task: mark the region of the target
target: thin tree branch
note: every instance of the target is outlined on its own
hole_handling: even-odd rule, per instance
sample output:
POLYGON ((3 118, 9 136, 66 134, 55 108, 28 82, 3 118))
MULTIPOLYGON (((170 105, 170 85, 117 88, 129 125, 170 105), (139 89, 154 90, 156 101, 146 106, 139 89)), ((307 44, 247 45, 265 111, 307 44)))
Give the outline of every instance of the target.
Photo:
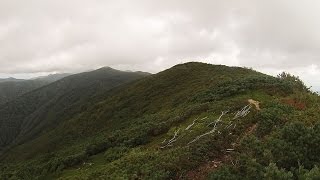
POLYGON ((195 119, 192 124, 191 124, 184 130, 189 130, 195 123, 199 118, 199 117, 195 119))
MULTIPOLYGON (((195 122, 199 119, 199 117, 193 121, 193 123, 188 126, 185 130, 189 130, 193 125, 194 127, 195 122)), ((207 119, 209 117, 205 117, 201 119, 199 120, 201 121, 207 119)))
POLYGON ((213 122, 208 125, 209 126, 214 123, 214 126, 212 130, 196 137, 196 138, 189 142, 188 145, 189 145, 197 141, 201 138, 208 135, 212 134, 216 131, 217 127, 217 124, 222 120, 220 119, 230 111, 222 111, 222 112, 219 118, 213 122))
POLYGON ((249 105, 247 105, 239 111, 237 112, 233 119, 234 120, 241 117, 244 117, 250 113, 250 110, 252 107, 250 103, 249 105))
POLYGON ((215 126, 211 131, 208 132, 198 136, 196 138, 187 144, 189 145, 195 142, 201 138, 210 134, 214 133, 216 130, 215 126))
POLYGON ((159 148, 161 148, 162 149, 169 146, 172 146, 172 142, 173 143, 177 141, 177 137, 180 130, 179 128, 178 130, 176 130, 174 135, 172 139, 169 140, 167 144, 159 148))
POLYGON ((206 126, 209 126, 213 124, 215 124, 214 127, 216 127, 217 123, 221 121, 221 118, 229 112, 230 111, 222 111, 221 115, 220 116, 216 121, 212 122, 206 126))

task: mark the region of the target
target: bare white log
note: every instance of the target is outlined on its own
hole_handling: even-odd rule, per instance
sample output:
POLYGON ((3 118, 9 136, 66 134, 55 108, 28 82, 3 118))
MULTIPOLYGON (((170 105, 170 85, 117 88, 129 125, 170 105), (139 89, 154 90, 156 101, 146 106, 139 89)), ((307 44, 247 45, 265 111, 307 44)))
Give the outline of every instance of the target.
MULTIPOLYGON (((193 125, 194 127, 194 125, 199 118, 199 117, 193 121, 193 123, 188 126, 185 130, 189 130, 193 125)), ((205 117, 201 119, 200 120, 200 121, 203 120, 207 119, 209 117, 205 117)))
POLYGON ((161 148, 161 149, 165 148, 169 146, 173 146, 173 143, 177 141, 177 137, 180 130, 179 128, 178 130, 176 130, 174 135, 172 139, 169 140, 167 144, 159 148, 161 148))
POLYGON ((234 124, 233 130, 234 129, 235 129, 237 124, 234 124))
POLYGON ((196 118, 193 122, 193 123, 188 126, 185 130, 189 130, 195 123, 199 118, 196 118))
POLYGON ((213 124, 214 124, 213 129, 210 131, 205 133, 198 136, 187 144, 189 145, 197 141, 201 138, 208 135, 212 134, 216 131, 218 123, 221 121, 222 117, 228 113, 230 111, 222 111, 222 112, 218 119, 213 122, 212 122, 209 124, 207 125, 209 126, 213 124))
POLYGON ((206 126, 212 126, 210 125, 215 124, 214 127, 216 127, 217 123, 219 123, 220 122, 222 117, 228 113, 230 111, 222 111, 221 115, 220 116, 216 121, 212 122, 206 126))
POLYGON ((209 118, 207 117, 205 117, 201 119, 199 120, 201 121, 209 118))
POLYGON ((250 103, 249 105, 247 105, 241 109, 241 110, 236 113, 233 119, 234 120, 238 118, 247 116, 250 112, 250 110, 252 107, 250 103))
POLYGON ((197 141, 201 138, 205 136, 209 135, 215 132, 216 130, 215 126, 211 131, 208 132, 198 136, 193 140, 187 144, 189 145, 197 141))
MULTIPOLYGON (((238 118, 247 116, 251 111, 249 110, 253 107, 252 106, 250 103, 249 105, 247 105, 237 112, 236 111, 235 115, 232 120, 238 119, 238 118)), ((225 126, 225 129, 228 129, 233 126, 233 130, 234 128, 235 130, 236 126, 235 122, 230 122, 229 124, 225 126)))
POLYGON ((231 123, 224 128, 226 129, 230 128, 233 124, 231 123))

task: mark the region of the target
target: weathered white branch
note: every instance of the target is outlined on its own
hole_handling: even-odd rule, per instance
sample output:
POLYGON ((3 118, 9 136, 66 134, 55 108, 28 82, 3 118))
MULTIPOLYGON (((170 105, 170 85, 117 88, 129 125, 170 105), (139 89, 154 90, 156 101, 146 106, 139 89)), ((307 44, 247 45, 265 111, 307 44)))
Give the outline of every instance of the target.
POLYGON ((231 128, 230 127, 233 125, 230 121, 230 124, 225 127, 225 129, 231 128))
POLYGON ((240 117, 244 117, 250 113, 250 109, 252 108, 251 104, 250 104, 246 106, 236 113, 233 119, 234 120, 240 117))
POLYGON ((201 121, 207 119, 209 117, 205 117, 201 119, 199 120, 201 121))
POLYGON ((179 128, 178 130, 176 130, 173 138, 169 140, 169 143, 175 142, 176 141, 176 137, 177 137, 180 130, 179 128))
POLYGON ((198 136, 196 138, 187 144, 189 145, 195 142, 201 138, 210 134, 214 133, 216 130, 215 126, 211 131, 208 132, 198 136))
POLYGON ((196 118, 193 122, 193 123, 188 126, 185 130, 189 130, 195 123, 199 118, 196 118))
POLYGON ((216 127, 217 123, 221 121, 221 118, 229 112, 230 111, 222 111, 221 115, 220 116, 216 121, 212 122, 206 126, 209 126, 213 124, 215 124, 214 127, 216 127))
POLYGON ((177 137, 180 130, 179 128, 178 130, 176 130, 174 135, 172 139, 169 140, 167 144, 159 148, 161 148, 162 149, 169 146, 172 146, 172 142, 173 144, 176 140, 177 142, 177 137))
MULTIPOLYGON (((193 121, 193 123, 188 126, 185 130, 189 130, 193 125, 194 127, 195 122, 199 119, 199 117, 193 121)), ((207 119, 209 117, 205 117, 201 119, 200 120, 200 121, 203 120, 207 119)))
POLYGON ((189 145, 197 141, 201 138, 208 135, 212 134, 216 131, 217 127, 217 125, 221 120, 222 117, 228 113, 228 111, 222 111, 222 112, 219 118, 213 122, 208 125, 209 126, 214 123, 214 126, 212 130, 196 137, 196 138, 189 142, 188 145, 189 145))
POLYGON ((237 125, 235 122, 233 129, 235 129, 237 125))

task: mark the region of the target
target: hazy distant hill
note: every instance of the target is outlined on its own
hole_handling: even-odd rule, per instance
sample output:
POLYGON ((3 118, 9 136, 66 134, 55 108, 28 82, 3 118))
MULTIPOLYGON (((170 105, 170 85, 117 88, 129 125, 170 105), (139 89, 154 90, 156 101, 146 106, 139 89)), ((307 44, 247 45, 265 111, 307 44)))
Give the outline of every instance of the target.
POLYGON ((70 75, 71 74, 55 74, 53 75, 45 76, 37 78, 30 80, 16 79, 14 78, 0 79, 0 105, 12 100, 26 93, 58 80, 70 75))
POLYGON ((21 81, 25 81, 22 79, 18 79, 10 77, 11 78, 6 78, 0 79, 0 83, 3 82, 8 82, 8 81, 12 82, 21 81))
POLYGON ((38 90, 30 95, 20 98, 8 107, 0 107, 1 136, 3 145, 12 137, 20 138, 37 129, 39 125, 46 123, 41 132, 13 147, 3 155, 0 165, 0 178, 5 179, 193 179, 318 179, 320 171, 320 131, 319 96, 311 92, 295 77, 285 74, 276 78, 245 68, 221 66, 198 63, 188 63, 178 65, 157 74, 144 77, 134 81, 113 88, 101 82, 118 82, 125 73, 107 69, 102 69, 92 73, 71 76, 38 90), (106 80, 100 81, 102 77, 108 78, 108 72, 117 73, 117 81, 106 80), (8 131, 4 127, 11 127, 8 131), (52 125, 48 126, 49 121, 52 125))
POLYGON ((61 79, 65 77, 72 75, 68 73, 63 73, 61 74, 51 74, 46 76, 42 76, 34 78, 32 79, 35 80, 49 82, 51 83, 61 79))

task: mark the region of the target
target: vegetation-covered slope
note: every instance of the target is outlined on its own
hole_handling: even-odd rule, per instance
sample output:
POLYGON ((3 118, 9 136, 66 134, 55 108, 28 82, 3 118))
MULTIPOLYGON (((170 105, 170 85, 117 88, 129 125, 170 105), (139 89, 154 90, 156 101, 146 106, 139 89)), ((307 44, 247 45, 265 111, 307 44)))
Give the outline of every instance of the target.
POLYGON ((31 139, 40 133, 54 127, 64 120, 81 110, 88 100, 94 98, 94 96, 127 82, 146 76, 146 73, 134 72, 130 73, 116 70, 109 68, 102 68, 98 70, 69 76, 53 83, 25 94, 12 101, 0 106, 0 148, 4 148, 10 145, 14 145, 25 141, 31 139))
POLYGON ((10 101, 26 93, 46 85, 63 78, 69 75, 70 74, 56 74, 52 75, 46 76, 30 80, 26 80, 10 78, 6 79, 0 79, 0 105, 10 101))
POLYGON ((316 166, 320 163, 318 158, 319 150, 318 146, 320 137, 318 132, 319 106, 320 99, 317 95, 310 92, 294 77, 284 74, 278 78, 271 77, 248 69, 234 67, 218 66, 199 63, 189 63, 176 66, 165 71, 122 86, 117 87, 99 96, 100 100, 92 103, 53 129, 49 130, 32 140, 13 148, 3 156, 1 170, 2 178, 25 179, 160 179, 284 179, 316 177, 319 172, 316 166))

